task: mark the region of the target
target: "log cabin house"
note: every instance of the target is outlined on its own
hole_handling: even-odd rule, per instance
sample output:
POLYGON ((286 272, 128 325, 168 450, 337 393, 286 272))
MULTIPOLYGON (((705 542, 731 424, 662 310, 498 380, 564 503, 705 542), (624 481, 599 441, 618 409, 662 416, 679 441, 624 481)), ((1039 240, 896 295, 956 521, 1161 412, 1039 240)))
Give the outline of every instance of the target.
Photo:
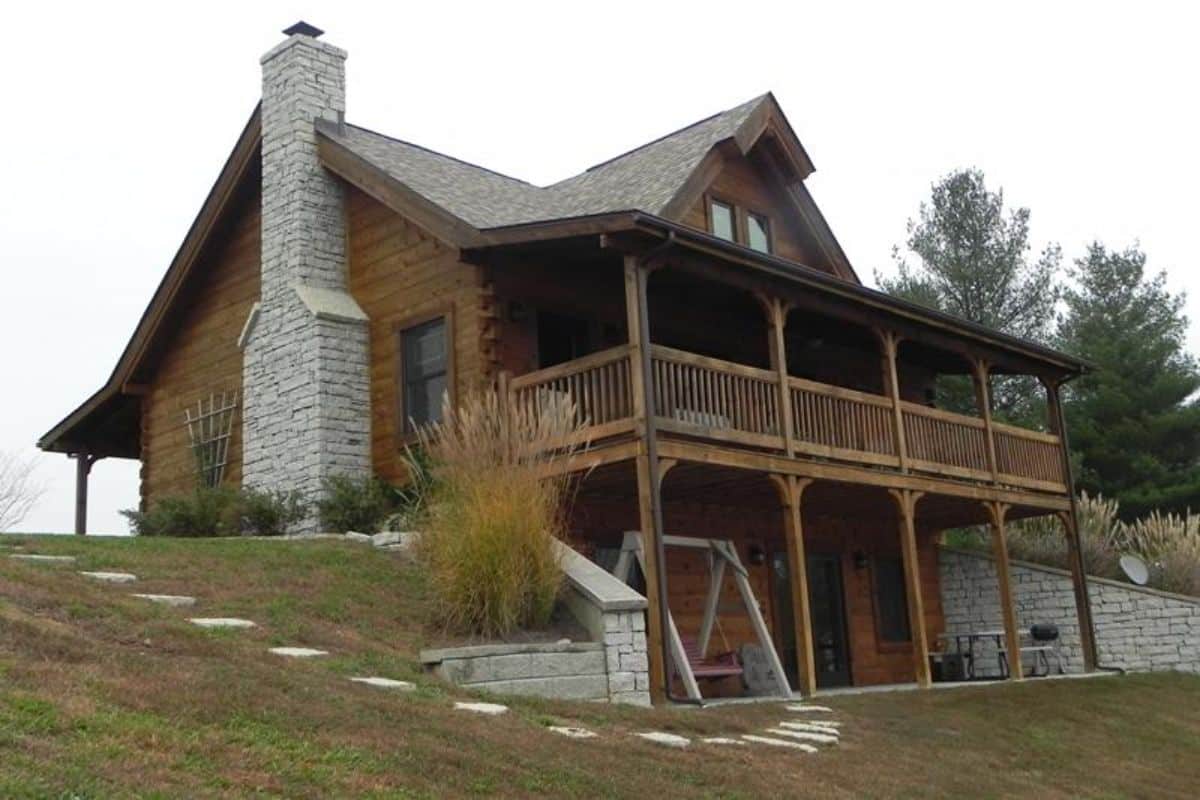
MULTIPOLYGON (((495 384, 520 403, 545 391, 570 392, 590 425, 591 446, 574 466, 589 469, 574 506, 573 543, 598 560, 611 555, 627 530, 645 531, 650 690, 660 700, 672 687, 664 641, 665 607, 685 633, 699 624, 708 573, 702 556, 663 549, 664 533, 734 541, 792 685, 807 695, 819 687, 931 681, 928 654, 943 626, 935 545, 942 530, 990 523, 1001 576, 1006 576, 1005 520, 1057 514, 1073 547, 1077 608, 1088 669, 1095 663, 1058 389, 1084 366, 1069 356, 880 293, 862 285, 804 184, 814 166, 773 96, 761 96, 543 188, 345 122, 344 52, 318 39, 321 32, 301 22, 264 58, 262 96, 107 383, 40 440, 40 447, 77 458, 79 533, 85 528, 87 471, 98 457, 140 459, 142 505, 194 486, 198 448, 207 482, 319 491, 323 477, 340 472, 402 480, 400 454, 415 425, 437 418, 440 398, 495 384), (992 420, 989 389, 996 376, 1032 375, 1046 388, 1046 429, 1029 430, 992 420), (941 374, 971 377, 979 412, 968 416, 936 407, 932 386, 941 374)), ((722 614, 733 596, 719 598, 717 642, 731 648, 754 637, 739 616, 722 614)), ((1010 653, 1020 648, 1009 586, 999 582, 1010 653)))

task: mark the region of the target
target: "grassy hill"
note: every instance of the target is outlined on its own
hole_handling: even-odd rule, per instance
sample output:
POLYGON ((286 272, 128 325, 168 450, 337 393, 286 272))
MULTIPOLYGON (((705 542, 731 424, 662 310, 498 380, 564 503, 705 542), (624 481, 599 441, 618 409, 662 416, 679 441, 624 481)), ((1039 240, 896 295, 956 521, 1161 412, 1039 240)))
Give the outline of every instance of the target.
POLYGON ((672 750, 632 737, 634 731, 664 730, 692 737, 760 732, 787 716, 778 703, 704 709, 678 708, 649 711, 592 704, 505 700, 512 712, 492 719, 453 710, 453 701, 468 695, 421 676, 415 656, 423 641, 420 577, 402 555, 336 541, 97 539, 0 536, 0 797, 240 796, 499 797, 839 797, 890 796, 1189 797, 1200 783, 1200 677, 1173 675, 1119 677, 830 698, 844 732, 842 744, 812 755, 763 747, 722 747, 695 742, 686 750, 672 750), (188 615, 245 617, 260 623, 254 630, 207 632, 186 622, 188 615), (197 595, 195 610, 163 608, 129 596, 131 591, 197 595), (417 681, 416 692, 397 693, 351 683, 350 675, 377 675, 417 681), (140 576, 135 588, 102 584, 76 574, 81 569, 128 571, 140 576), (304 645, 330 650, 327 658, 295 662, 265 652, 274 645, 304 645), (79 563, 69 567, 33 564, 6 558, 13 551, 76 555, 79 563), (551 724, 582 725, 600 734, 587 742, 567 739, 545 730, 551 724))

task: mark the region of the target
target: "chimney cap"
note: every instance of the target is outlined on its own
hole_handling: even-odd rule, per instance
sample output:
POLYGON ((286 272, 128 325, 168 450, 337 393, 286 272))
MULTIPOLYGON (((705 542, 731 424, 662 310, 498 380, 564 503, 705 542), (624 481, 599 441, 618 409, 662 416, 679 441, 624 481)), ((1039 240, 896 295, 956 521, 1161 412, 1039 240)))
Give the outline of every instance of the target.
POLYGON ((281 31, 287 36, 298 35, 308 36, 315 39, 324 34, 324 31, 302 20, 281 31))

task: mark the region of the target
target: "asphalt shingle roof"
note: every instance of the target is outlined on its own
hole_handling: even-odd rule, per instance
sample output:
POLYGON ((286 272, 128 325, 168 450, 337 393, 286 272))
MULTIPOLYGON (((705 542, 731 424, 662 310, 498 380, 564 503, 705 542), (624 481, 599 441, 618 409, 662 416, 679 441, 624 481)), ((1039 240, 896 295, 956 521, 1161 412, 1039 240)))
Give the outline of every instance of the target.
POLYGON ((758 105, 768 99, 765 95, 715 115, 550 186, 539 187, 436 152, 348 124, 340 134, 328 134, 363 158, 438 206, 476 228, 483 229, 611 212, 636 210, 658 215, 714 145, 733 136, 758 105))

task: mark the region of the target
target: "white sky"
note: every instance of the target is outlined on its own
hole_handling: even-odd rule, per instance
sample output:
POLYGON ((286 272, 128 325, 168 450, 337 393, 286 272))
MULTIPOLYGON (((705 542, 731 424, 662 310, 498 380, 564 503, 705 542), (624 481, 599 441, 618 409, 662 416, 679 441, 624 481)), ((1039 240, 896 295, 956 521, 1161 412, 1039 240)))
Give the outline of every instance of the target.
MULTIPOLYGON (((536 183, 551 182, 769 89, 773 90, 819 169, 807 182, 860 275, 871 283, 874 269, 890 270, 890 251, 936 178, 956 167, 978 165, 1011 203, 1030 206, 1035 245, 1058 240, 1073 259, 1093 237, 1119 248, 1139 239, 1154 269, 1167 269, 1173 289, 1190 289, 1189 314, 1200 319, 1200 280, 1193 259, 1200 182, 1197 20, 1185 3, 700 3, 522 3, 293 3, 240 1, 195 3, 23 3, 5 8, 8 33, 0 49, 6 111, 0 133, 0 257, 5 281, 0 299, 0 361, 7 384, 0 396, 0 449, 36 456, 35 440, 104 383, 258 97, 259 56, 283 37, 277 32, 301 17, 327 30, 325 39, 347 50, 349 120, 536 183)), ((91 531, 124 532, 117 510, 137 505, 137 462, 104 460, 92 471, 91 531)), ((70 531, 73 517, 73 462, 60 455, 39 455, 36 472, 48 491, 21 530, 70 531)), ((1200 326, 1192 326, 1191 349, 1200 352, 1200 326)))

